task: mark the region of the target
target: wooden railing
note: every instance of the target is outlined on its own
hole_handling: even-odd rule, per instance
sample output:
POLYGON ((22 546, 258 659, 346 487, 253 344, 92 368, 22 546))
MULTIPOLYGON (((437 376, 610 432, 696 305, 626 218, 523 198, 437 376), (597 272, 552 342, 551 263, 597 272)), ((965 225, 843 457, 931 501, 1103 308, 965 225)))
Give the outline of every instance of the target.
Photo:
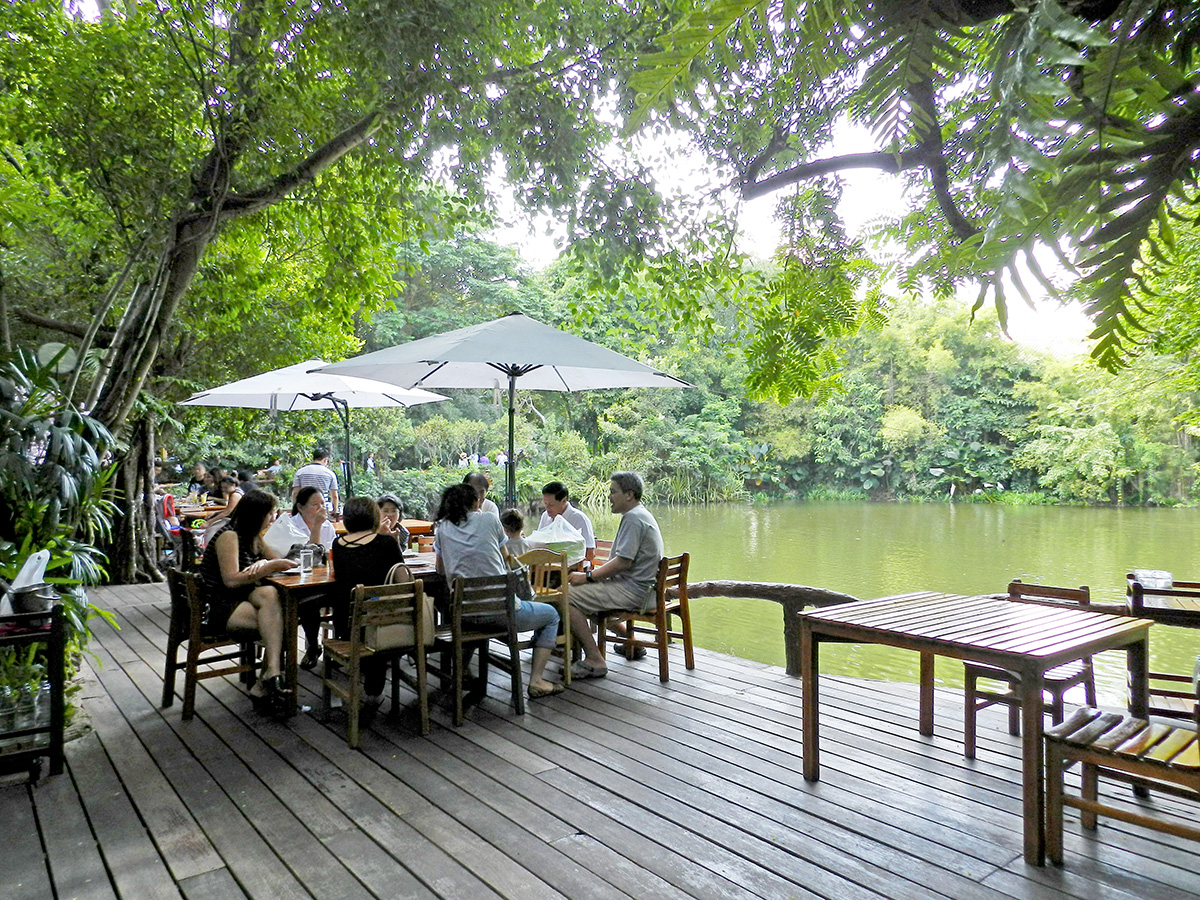
POLYGON ((796 677, 800 676, 798 614, 808 607, 821 607, 857 601, 856 597, 844 593, 809 586, 781 583, 722 581, 689 582, 687 589, 689 600, 704 597, 719 597, 759 599, 780 603, 783 611, 786 670, 788 674, 796 677))

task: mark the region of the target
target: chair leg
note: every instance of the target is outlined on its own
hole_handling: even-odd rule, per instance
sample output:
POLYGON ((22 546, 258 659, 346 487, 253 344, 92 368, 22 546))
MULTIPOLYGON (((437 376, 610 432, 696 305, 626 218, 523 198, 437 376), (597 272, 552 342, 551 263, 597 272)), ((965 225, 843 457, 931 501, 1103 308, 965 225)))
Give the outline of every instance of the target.
POLYGON ((180 639, 173 634, 169 638, 166 653, 166 664, 164 672, 164 680, 161 707, 166 708, 173 705, 175 692, 176 672, 179 667, 177 661, 180 639))
POLYGON ((195 700, 198 680, 197 675, 200 652, 198 642, 189 640, 188 644, 185 673, 184 692, 182 715, 182 720, 190 720, 194 714, 195 700))
POLYGON ((427 735, 431 730, 425 649, 424 646, 417 646, 415 656, 417 688, 421 727, 422 734, 427 735))
POLYGON ((1085 700, 1088 706, 1094 708, 1098 706, 1096 692, 1096 688, 1094 675, 1090 671, 1088 676, 1083 683, 1085 695, 1085 700))
POLYGON ((510 675, 514 709, 517 715, 525 715, 525 698, 523 688, 520 654, 517 646, 518 642, 514 634, 508 642, 510 658, 510 675))
MULTIPOLYGON (((1098 771, 1095 765, 1084 762, 1081 765, 1081 796, 1083 800, 1096 803, 1098 795, 1098 771)), ((1084 809, 1081 812, 1081 824, 1086 829, 1093 830, 1097 828, 1098 821, 1097 812, 1084 809)))
MULTIPOLYGON (((1007 703, 1009 716, 1009 733, 1014 736, 1019 736, 1021 732, 1021 711, 1020 704, 1015 698, 1007 703)), ((1011 685, 1010 688, 1015 694, 1015 685, 1011 685)))
MULTIPOLYGON (((668 628, 668 617, 661 610, 656 619, 656 627, 657 631, 656 640, 659 658, 660 681, 666 684, 669 680, 669 659, 667 650, 668 644, 667 632, 668 628)), ((628 622, 630 637, 632 637, 632 622, 628 622)))
POLYGON ((978 706, 976 694, 977 682, 977 676, 968 668, 964 680, 964 755, 966 759, 976 759, 976 733, 978 706))
POLYGON ((1064 689, 1057 689, 1052 693, 1051 711, 1052 721, 1055 725, 1059 724, 1064 720, 1065 714, 1064 693, 1064 689))
POLYGON ((454 645, 453 676, 454 685, 455 703, 454 723, 456 727, 462 726, 465 720, 464 709, 463 686, 464 677, 463 666, 464 657, 462 644, 456 640, 454 645))
POLYGON ((321 721, 328 722, 331 715, 331 703, 332 699, 331 680, 333 676, 333 662, 329 654, 325 654, 323 662, 322 697, 322 711, 321 721))
POLYGON ((1045 847, 1047 856, 1051 863, 1058 865, 1063 864, 1063 789, 1064 769, 1061 751, 1055 744, 1047 741, 1046 756, 1045 832, 1045 847))
POLYGON ((692 630, 690 616, 690 609, 686 604, 681 604, 678 614, 681 624, 681 632, 683 637, 685 660, 685 668, 691 670, 695 668, 694 655, 694 647, 692 637, 692 630))
POLYGON ((352 656, 347 673, 348 681, 348 696, 346 704, 348 744, 352 748, 358 749, 360 743, 360 730, 359 715, 361 707, 362 697, 361 670, 360 661, 357 656, 352 656))

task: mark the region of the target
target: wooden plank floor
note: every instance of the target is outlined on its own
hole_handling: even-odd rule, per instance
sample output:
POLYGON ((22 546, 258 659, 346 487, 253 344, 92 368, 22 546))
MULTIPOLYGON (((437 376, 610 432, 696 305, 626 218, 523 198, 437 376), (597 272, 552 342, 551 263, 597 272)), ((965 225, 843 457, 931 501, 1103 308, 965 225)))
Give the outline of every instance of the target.
MULTIPOLYGON (((181 722, 179 705, 158 709, 167 615, 163 585, 103 589, 95 597, 119 617, 119 632, 101 625, 94 646, 100 690, 87 702, 96 732, 68 746, 68 772, 39 784, 0 786, 4 840, 0 895, 9 900, 60 898, 262 898, 446 898, 450 900, 799 898, 854 900, 1053 898, 1182 900, 1200 895, 1199 846, 1111 821, 1086 837, 1068 810, 1066 868, 1030 868, 1021 861, 1019 744, 1004 732, 1004 716, 983 714, 978 761, 969 764, 961 755, 961 693, 938 691, 937 734, 928 740, 916 733, 916 686, 830 678, 823 681, 822 782, 808 786, 800 776, 800 685, 781 670, 702 651, 691 674, 674 649, 670 685, 660 686, 655 663, 614 661, 605 680, 581 682, 563 695, 531 703, 524 718, 513 715, 499 677, 461 730, 439 709, 432 736, 421 738, 411 711, 399 721, 377 718, 358 752, 347 749, 339 713, 327 726, 311 714, 280 723, 257 716, 232 679, 202 682, 195 720, 181 722)), ((317 706, 316 679, 305 673, 302 702, 317 706)), ((1154 805, 1195 815, 1188 804, 1156 797, 1154 805)))

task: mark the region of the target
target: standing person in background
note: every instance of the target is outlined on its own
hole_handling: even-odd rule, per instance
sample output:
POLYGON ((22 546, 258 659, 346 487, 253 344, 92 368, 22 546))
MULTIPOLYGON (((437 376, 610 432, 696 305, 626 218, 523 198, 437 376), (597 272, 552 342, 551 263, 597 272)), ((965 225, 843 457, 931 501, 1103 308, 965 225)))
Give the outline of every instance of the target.
POLYGON ((572 678, 599 678, 607 675, 607 665, 592 634, 588 616, 603 611, 625 609, 642 613, 653 605, 659 563, 664 554, 663 540, 656 520, 641 502, 644 484, 640 476, 632 472, 616 472, 611 477, 609 497, 612 511, 622 516, 614 541, 609 561, 589 572, 572 572, 569 577, 572 633, 585 655, 571 670, 572 678))
POLYGON ((307 487, 313 487, 320 491, 326 499, 326 507, 331 514, 336 516, 339 508, 339 486, 337 476, 329 467, 330 451, 327 447, 318 446, 314 450, 311 462, 296 471, 292 485, 292 498, 296 499, 300 490, 307 487))
POLYGON ((586 568, 590 568, 595 556, 596 546, 593 527, 589 517, 578 508, 569 503, 569 491, 560 481, 552 481, 542 487, 542 498, 545 511, 541 516, 538 527, 540 529, 549 526, 553 519, 560 516, 580 532, 584 539, 586 568))
POLYGON ((375 461, 373 452, 368 452, 364 464, 365 471, 373 475, 375 472, 375 461))
POLYGON ((499 510, 497 505, 491 500, 487 498, 487 492, 490 487, 491 482, 487 475, 481 472, 475 471, 467 474, 463 479, 463 484, 467 484, 474 488, 480 500, 480 511, 491 513, 499 517, 499 510))

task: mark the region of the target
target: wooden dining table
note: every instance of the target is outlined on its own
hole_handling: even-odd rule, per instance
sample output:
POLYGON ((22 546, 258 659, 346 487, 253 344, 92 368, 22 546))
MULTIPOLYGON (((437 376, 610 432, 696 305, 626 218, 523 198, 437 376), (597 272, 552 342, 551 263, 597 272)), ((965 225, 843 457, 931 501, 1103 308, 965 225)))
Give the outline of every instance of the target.
POLYGON ((1043 745, 1043 678, 1048 669, 1110 649, 1126 650, 1130 692, 1129 710, 1134 716, 1146 717, 1147 697, 1149 620, 1076 608, 1055 607, 987 596, 970 596, 924 591, 828 607, 800 614, 799 633, 801 659, 803 776, 809 783, 819 779, 819 645, 824 642, 877 643, 920 652, 920 695, 919 732, 929 737, 933 733, 934 657, 938 655, 975 661, 1018 672, 1022 722, 1023 852, 1027 864, 1043 865, 1045 851, 1043 745))
MULTIPOLYGON (((299 606, 304 600, 330 592, 336 580, 333 565, 319 565, 309 572, 292 572, 273 575, 264 580, 278 589, 284 616, 283 672, 285 683, 294 688, 286 696, 286 714, 292 716, 298 711, 297 693, 295 689, 298 679, 298 659, 299 606)), ((437 578, 434 553, 416 553, 405 551, 404 562, 417 579, 437 578)))

